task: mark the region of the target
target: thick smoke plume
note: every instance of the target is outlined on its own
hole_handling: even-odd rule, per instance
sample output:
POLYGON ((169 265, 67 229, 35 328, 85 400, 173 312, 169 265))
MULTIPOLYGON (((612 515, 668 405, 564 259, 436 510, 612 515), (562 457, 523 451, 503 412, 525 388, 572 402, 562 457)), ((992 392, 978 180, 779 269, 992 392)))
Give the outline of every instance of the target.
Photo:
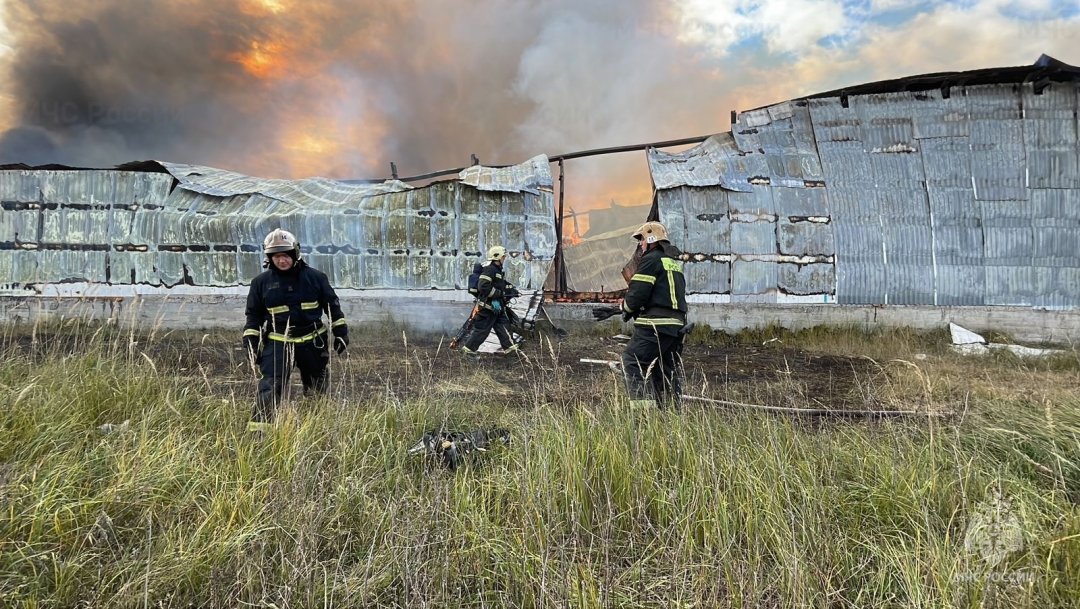
MULTIPOLYGON (((385 0, 165 0, 138 4, 123 0, 0 0, 0 116, 0 162, 106 167, 134 160, 154 159, 216 166, 265 177, 387 178, 393 161, 403 177, 469 165, 473 153, 485 164, 513 164, 534 156, 703 135, 729 130, 729 113, 851 83, 924 72, 1029 63, 1042 52, 1063 52, 1074 17, 1048 15, 1038 39, 1015 32, 997 4, 984 0, 965 6, 941 5, 891 30, 873 22, 866 6, 832 0, 703 0, 582 2, 578 0, 535 0, 522 2, 385 0), (1010 44, 987 44, 987 31, 1010 37, 1010 44), (941 48, 954 40, 960 53, 941 48), (905 53, 885 52, 905 44, 905 53)), ((567 203, 576 209, 647 202, 651 190, 643 152, 567 163, 567 203)))
MULTIPOLYGON (((468 2, 297 2, 279 0, 228 2, 194 1, 136 4, 118 0, 84 3, 15 0, 7 3, 5 19, 9 32, 6 131, 0 135, 0 162, 104 167, 146 158, 214 165, 264 177, 388 177, 392 160, 403 176, 468 165, 472 154, 489 164, 517 163, 535 155, 690 136, 726 130, 722 110, 694 116, 695 99, 714 97, 680 67, 687 61, 668 29, 673 26, 652 2, 622 1, 600 10, 572 1, 506 3, 468 2)), ((647 198, 647 175, 642 153, 568 167, 579 197, 647 198)))

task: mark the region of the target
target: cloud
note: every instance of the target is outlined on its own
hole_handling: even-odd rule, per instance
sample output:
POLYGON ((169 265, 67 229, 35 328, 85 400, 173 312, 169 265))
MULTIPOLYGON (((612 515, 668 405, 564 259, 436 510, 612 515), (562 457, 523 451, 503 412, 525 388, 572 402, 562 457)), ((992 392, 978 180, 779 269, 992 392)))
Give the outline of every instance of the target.
MULTIPOLYGON (((1030 65, 1044 52, 1073 65, 1080 62, 1071 40, 1080 29, 1080 16, 1018 19, 1005 11, 1011 3, 1003 0, 983 0, 978 2, 936 4, 916 11, 904 22, 889 24, 867 19, 839 46, 812 45, 797 55, 776 61, 748 61, 737 65, 738 71, 730 77, 736 83, 728 95, 740 100, 739 109, 774 103, 796 97, 862 83, 943 71, 959 71, 1002 66, 1030 65)), ((911 8, 913 3, 887 3, 872 9, 911 8)))
POLYGON ((1072 40, 1080 29, 1080 21, 1076 17, 1035 20, 1019 20, 1002 14, 1003 2, 981 2, 970 6, 944 5, 929 13, 922 14, 897 28, 869 28, 864 43, 856 50, 859 63, 871 67, 876 78, 889 78, 938 71, 959 71, 981 68, 1032 64, 1043 52, 1069 63, 1078 63, 1072 40))
POLYGON ((925 8, 932 3, 927 0, 871 0, 869 3, 869 13, 874 14, 896 11, 903 11, 921 8, 925 8))
POLYGON ((690 44, 705 45, 721 56, 727 55, 732 47, 751 39, 761 38, 770 53, 801 54, 824 38, 846 36, 852 23, 840 0, 761 0, 750 2, 735 0, 684 0, 678 4, 683 32, 682 39, 690 44))

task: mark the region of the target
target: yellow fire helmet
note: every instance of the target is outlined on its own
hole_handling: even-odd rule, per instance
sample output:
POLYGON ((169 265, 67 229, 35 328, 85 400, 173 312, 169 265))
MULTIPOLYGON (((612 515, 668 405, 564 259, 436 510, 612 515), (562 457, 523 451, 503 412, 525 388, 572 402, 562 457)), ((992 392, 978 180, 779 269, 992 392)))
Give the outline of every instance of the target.
POLYGON ((668 240, 668 233, 664 225, 659 222, 651 221, 643 224, 632 234, 633 238, 640 241, 644 239, 646 243, 654 243, 668 240))
POLYGON ((507 251, 505 247, 501 246, 493 246, 488 250, 487 257, 487 261, 494 261, 504 259, 507 255, 507 251))

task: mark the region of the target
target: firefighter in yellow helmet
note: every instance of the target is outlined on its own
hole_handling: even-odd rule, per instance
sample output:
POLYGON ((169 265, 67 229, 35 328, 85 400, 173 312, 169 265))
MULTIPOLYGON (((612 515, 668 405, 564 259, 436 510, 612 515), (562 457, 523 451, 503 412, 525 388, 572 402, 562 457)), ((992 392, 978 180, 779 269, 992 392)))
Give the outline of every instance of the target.
POLYGON ((246 322, 243 334, 245 350, 251 360, 261 371, 255 408, 249 430, 262 430, 272 420, 294 365, 299 369, 305 394, 325 392, 328 383, 327 368, 331 344, 338 355, 343 355, 349 343, 348 328, 337 296, 324 273, 308 266, 301 256, 299 243, 294 235, 288 231, 278 228, 268 234, 263 243, 265 271, 255 277, 251 283, 246 305, 246 322), (330 319, 328 325, 323 319, 324 314, 330 319))
POLYGON ((520 348, 513 341, 509 331, 510 322, 506 310, 510 299, 521 294, 516 287, 504 278, 504 265, 508 251, 502 246, 493 246, 488 250, 486 264, 481 271, 477 283, 476 296, 478 310, 473 319, 473 327, 465 338, 460 351, 467 354, 474 354, 493 329, 498 337, 503 353, 514 353, 520 348))
POLYGON ((631 403, 635 406, 650 405, 654 402, 661 407, 671 406, 678 408, 682 382, 682 346, 687 316, 686 292, 682 264, 678 259, 682 252, 669 242, 667 230, 661 223, 652 221, 644 224, 631 235, 639 242, 641 257, 621 306, 624 322, 633 319, 634 331, 622 355, 625 382, 631 403))

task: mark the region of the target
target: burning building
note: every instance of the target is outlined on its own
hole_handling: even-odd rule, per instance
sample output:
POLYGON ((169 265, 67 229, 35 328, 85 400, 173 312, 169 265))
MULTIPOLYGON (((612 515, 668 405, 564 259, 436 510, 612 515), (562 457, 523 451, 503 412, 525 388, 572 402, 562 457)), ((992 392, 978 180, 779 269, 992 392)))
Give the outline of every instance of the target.
POLYGON ((1080 163, 1077 114, 1080 70, 1044 56, 1035 65, 926 75, 855 86, 739 113, 730 132, 716 135, 694 148, 674 155, 651 149, 648 156, 656 197, 656 213, 689 256, 685 268, 689 288, 700 302, 725 303, 721 309, 705 307, 705 321, 714 315, 720 325, 757 325, 772 321, 797 326, 822 322, 861 323, 867 320, 917 326, 940 324, 943 318, 1006 328, 1018 334, 1060 338, 1076 338, 1080 329, 1080 256, 1075 245, 1080 232, 1080 163), (815 305, 791 308, 762 305, 815 305))
POLYGON ((303 256, 316 268, 323 270, 338 289, 351 320, 384 318, 417 324, 414 313, 434 330, 460 325, 464 283, 471 267, 491 245, 504 245, 510 252, 507 270, 523 288, 540 287, 555 254, 554 208, 548 160, 541 155, 525 163, 505 168, 469 167, 455 178, 416 189, 398 180, 372 184, 350 184, 326 179, 264 180, 214 168, 159 162, 136 163, 113 170, 7 169, 0 172, 0 266, 7 318, 35 318, 44 297, 55 297, 48 306, 79 307, 86 314, 154 320, 170 325, 187 325, 194 316, 212 325, 240 320, 247 283, 261 271, 263 236, 280 225, 299 237, 303 256), (200 300, 225 306, 198 307, 200 300))
MULTIPOLYGON (((951 320, 973 328, 998 328, 1019 338, 1080 339, 1080 152, 1078 120, 1080 69, 1043 56, 1035 65, 923 75, 850 87, 738 113, 731 129, 678 154, 644 146, 654 189, 652 217, 662 220, 687 257, 684 267, 696 321, 731 330, 773 323, 795 328, 825 323, 938 327, 951 320)), ((472 262, 491 244, 502 243, 514 253, 507 272, 520 285, 540 289, 561 246, 548 157, 539 156, 513 168, 470 167, 453 179, 416 189, 395 181, 363 185, 321 180, 262 180, 210 168, 166 163, 142 163, 108 172, 13 168, 0 171, 0 277, 7 287, 6 317, 32 316, 31 305, 52 297, 81 299, 99 310, 140 302, 152 319, 177 317, 160 311, 171 299, 236 298, 235 307, 217 307, 223 323, 237 323, 246 282, 259 270, 258 240, 278 224, 297 233, 312 264, 328 272, 357 321, 388 317, 408 324, 447 329, 460 322, 467 298, 461 288, 472 262), (433 302, 454 314, 431 316, 433 302)), ((609 234, 567 250, 560 290, 618 290, 617 273, 634 247, 628 236, 609 234), (613 271, 588 285, 591 270, 602 267, 613 271)), ((571 304, 554 316, 588 318, 571 304)))

